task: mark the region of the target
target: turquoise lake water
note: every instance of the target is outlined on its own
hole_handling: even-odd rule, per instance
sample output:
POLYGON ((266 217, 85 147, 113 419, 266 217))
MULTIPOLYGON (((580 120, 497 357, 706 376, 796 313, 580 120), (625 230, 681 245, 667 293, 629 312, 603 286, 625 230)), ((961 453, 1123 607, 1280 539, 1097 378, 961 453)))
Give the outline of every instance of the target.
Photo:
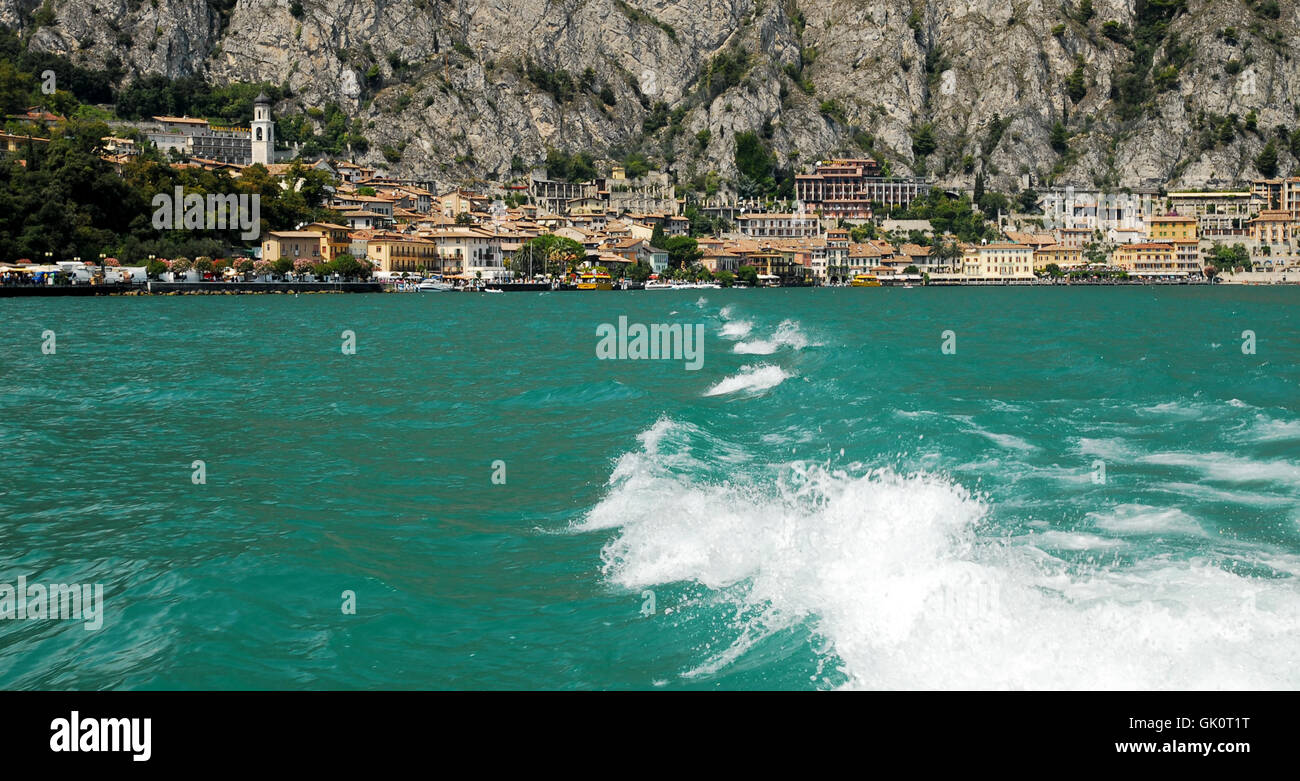
POLYGON ((0 300, 0 582, 103 583, 106 619, 97 632, 74 621, 0 620, 0 687, 46 689, 362 689, 1297 688, 1300 683, 1300 342, 1296 329, 1300 288, 1136 288, 715 290, 609 293, 186 297, 0 300), (703 364, 694 372, 681 360, 597 360, 597 327, 623 316, 631 323, 703 326, 703 364), (345 330, 356 333, 356 354, 342 353, 345 330), (356 593, 356 614, 342 612, 344 591, 356 593), (55 354, 42 354, 45 330, 56 334, 55 354), (194 461, 204 461, 207 482, 194 484, 194 461))

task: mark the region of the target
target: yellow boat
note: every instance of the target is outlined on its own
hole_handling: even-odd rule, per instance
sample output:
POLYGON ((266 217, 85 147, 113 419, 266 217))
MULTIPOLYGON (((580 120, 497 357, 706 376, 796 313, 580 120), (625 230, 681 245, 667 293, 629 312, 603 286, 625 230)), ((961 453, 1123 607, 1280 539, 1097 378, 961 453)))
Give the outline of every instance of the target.
POLYGON ((876 274, 858 274, 853 279, 849 285, 853 287, 869 287, 882 286, 876 274))
POLYGON ((582 273, 579 278, 577 284, 577 290, 612 290, 613 285, 611 277, 608 273, 587 271, 582 273))

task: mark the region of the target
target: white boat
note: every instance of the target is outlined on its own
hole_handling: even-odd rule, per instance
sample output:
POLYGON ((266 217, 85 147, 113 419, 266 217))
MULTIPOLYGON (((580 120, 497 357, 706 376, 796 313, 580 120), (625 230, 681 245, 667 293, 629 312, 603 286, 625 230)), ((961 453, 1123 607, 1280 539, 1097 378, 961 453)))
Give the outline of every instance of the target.
POLYGON ((435 278, 423 279, 416 287, 416 290, 422 292, 444 292, 451 291, 455 288, 451 283, 435 278))
POLYGON ((497 294, 504 293, 504 291, 498 288, 486 288, 481 292, 488 293, 497 294))
POLYGON ((660 281, 647 281, 644 286, 644 290, 666 290, 675 288, 672 284, 660 281))

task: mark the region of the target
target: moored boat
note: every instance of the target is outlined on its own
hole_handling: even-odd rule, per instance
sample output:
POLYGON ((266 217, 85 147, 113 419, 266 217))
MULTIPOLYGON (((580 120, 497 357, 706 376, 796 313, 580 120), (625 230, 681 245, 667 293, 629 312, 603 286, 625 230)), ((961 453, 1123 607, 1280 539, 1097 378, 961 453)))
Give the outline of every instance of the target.
POLYGON ((415 289, 420 292, 446 292, 454 290, 454 285, 446 281, 439 277, 432 277, 421 280, 417 285, 415 289))
POLYGON ((611 277, 607 272, 597 271, 585 271, 580 276, 577 283, 577 290, 612 290, 613 284, 611 277))

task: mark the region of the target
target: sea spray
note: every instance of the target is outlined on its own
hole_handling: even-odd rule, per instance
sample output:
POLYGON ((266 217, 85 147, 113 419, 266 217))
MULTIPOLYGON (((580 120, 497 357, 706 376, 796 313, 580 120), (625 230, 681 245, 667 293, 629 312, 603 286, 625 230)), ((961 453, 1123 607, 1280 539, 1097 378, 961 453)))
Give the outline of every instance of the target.
POLYGON ((759 393, 779 385, 791 375, 779 366, 761 364, 743 366, 737 374, 726 377, 706 390, 704 396, 716 396, 742 392, 749 393, 759 393))
POLYGON ((811 646, 832 664, 836 684, 854 688, 1104 688, 1296 688, 1300 673, 1291 663, 1293 638, 1300 632, 1300 604, 1294 579, 1257 579, 1235 574, 1202 559, 1179 561, 1156 557, 1125 566, 1089 558, 1077 563, 1048 553, 1045 535, 984 537, 982 531, 997 508, 943 475, 852 465, 838 469, 807 462, 765 463, 758 459, 720 474, 710 466, 708 454, 725 445, 701 428, 662 419, 641 436, 642 447, 619 458, 602 499, 576 527, 580 531, 613 530, 601 553, 604 578, 620 588, 636 590, 672 583, 698 583, 724 604, 716 608, 733 623, 683 676, 709 676, 728 668, 773 632, 804 628, 811 646))
POLYGON ((807 338, 802 332, 798 323, 788 319, 780 323, 770 339, 747 342, 740 342, 733 346, 733 351, 738 354, 769 355, 784 347, 797 351, 809 346, 809 342, 807 338))

